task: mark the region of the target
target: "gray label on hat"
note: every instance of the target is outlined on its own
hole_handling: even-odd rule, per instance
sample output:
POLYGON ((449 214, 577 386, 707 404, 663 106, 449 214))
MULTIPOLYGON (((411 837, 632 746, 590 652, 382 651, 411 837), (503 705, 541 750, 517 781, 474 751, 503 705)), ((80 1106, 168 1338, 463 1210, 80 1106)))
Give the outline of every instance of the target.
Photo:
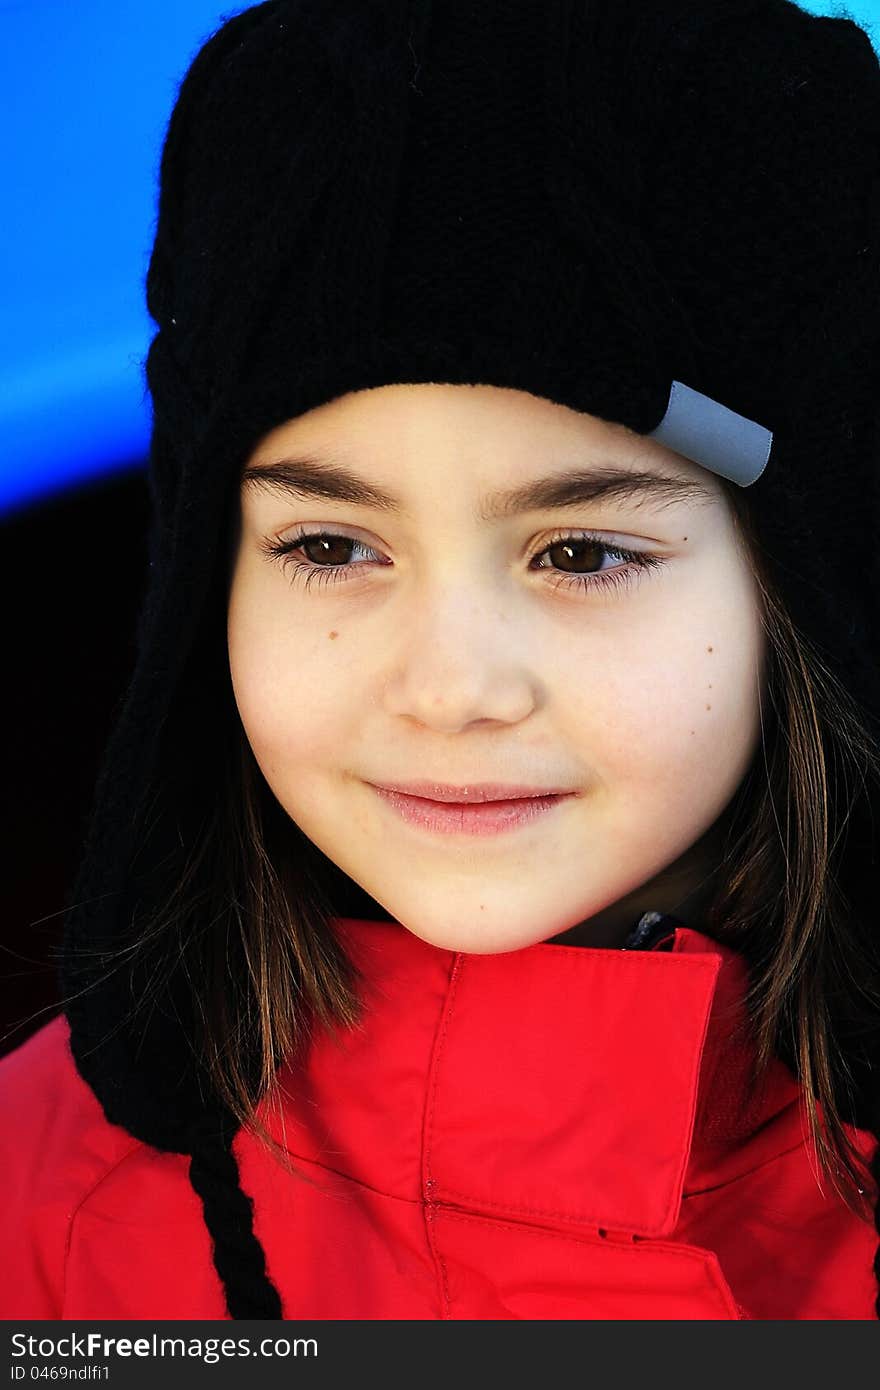
POLYGON ((756 481, 768 463, 773 440, 772 432, 679 381, 673 381, 667 410, 659 425, 647 435, 707 469, 745 487, 756 481))

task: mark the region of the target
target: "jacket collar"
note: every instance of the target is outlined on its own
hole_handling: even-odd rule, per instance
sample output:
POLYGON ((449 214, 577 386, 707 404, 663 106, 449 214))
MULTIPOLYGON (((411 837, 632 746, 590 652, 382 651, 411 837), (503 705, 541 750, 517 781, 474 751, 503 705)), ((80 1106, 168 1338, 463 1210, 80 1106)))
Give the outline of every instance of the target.
POLYGON ((768 1083, 752 1101, 745 1095, 751 1055, 743 1002, 748 979, 743 958, 724 945, 667 917, 651 925, 639 949, 592 948, 544 942, 510 952, 487 955, 455 952, 425 943, 397 923, 337 917, 333 924, 360 973, 364 1015, 356 1029, 315 1033, 302 1062, 281 1072, 285 1106, 281 1131, 267 1111, 263 1119, 290 1151, 391 1195, 529 1221, 657 1237, 675 1230, 683 1195, 713 1182, 718 1162, 798 1093, 793 1076, 775 1062, 768 1083))

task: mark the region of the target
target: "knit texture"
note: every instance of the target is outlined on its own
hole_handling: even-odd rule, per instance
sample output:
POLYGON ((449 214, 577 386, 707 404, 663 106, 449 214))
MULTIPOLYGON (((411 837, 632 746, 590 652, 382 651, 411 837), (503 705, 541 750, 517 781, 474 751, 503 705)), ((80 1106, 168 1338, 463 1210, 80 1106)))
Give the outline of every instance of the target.
MULTIPOLYGON (((232 1316, 281 1316, 235 1170, 229 1117, 214 1099, 189 1046, 194 1009, 186 979, 152 970, 148 953, 104 967, 104 953, 136 939, 136 916, 178 878, 211 796, 210 757, 197 732, 218 669, 204 654, 222 619, 221 561, 240 467, 255 443, 275 425, 348 391, 394 382, 486 383, 522 389, 646 433, 660 422, 676 379, 775 432, 770 464, 749 491, 761 548, 795 619, 880 727, 880 467, 880 66, 866 33, 850 19, 813 17, 786 0, 511 0, 461 5, 379 0, 269 0, 228 19, 198 52, 180 86, 161 154, 158 222, 145 290, 156 331, 145 364, 153 411, 149 480, 153 502, 150 575, 138 626, 138 659, 105 752, 66 925, 62 983, 76 1064, 112 1121, 157 1148, 189 1154, 232 1316), (155 1006, 132 1026, 130 1002, 147 992, 155 1006), (191 713, 192 740, 172 741, 191 713)), ((859 1123, 877 1129, 877 1097, 860 1092, 859 1123)))

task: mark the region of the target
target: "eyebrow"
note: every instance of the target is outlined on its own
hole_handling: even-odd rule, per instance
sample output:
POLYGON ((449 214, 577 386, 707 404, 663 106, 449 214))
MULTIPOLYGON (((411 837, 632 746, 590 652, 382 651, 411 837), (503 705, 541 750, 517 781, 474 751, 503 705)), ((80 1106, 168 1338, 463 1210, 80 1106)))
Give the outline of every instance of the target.
MULTIPOLYGON (((644 470, 632 471, 610 465, 594 469, 557 472, 528 482, 512 489, 493 492, 482 499, 476 515, 485 522, 498 521, 533 510, 559 510, 600 500, 663 506, 683 502, 714 502, 712 492, 696 480, 644 470)), ((287 458, 270 462, 249 464, 242 473, 242 483, 247 487, 302 498, 319 498, 361 505, 394 514, 405 512, 402 502, 391 493, 346 468, 314 458, 287 458)))

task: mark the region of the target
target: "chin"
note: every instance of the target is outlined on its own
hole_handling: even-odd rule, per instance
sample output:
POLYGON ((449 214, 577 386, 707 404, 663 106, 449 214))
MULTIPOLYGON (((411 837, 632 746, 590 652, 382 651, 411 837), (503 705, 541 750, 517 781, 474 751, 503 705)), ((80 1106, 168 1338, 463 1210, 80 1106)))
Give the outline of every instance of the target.
POLYGON ((494 937, 482 937, 478 934, 470 933, 456 933, 430 934, 415 931, 411 933, 429 944, 439 949, 467 954, 479 954, 490 955, 516 951, 534 943, 530 940, 526 941, 494 937))
POLYGON ((542 941, 551 933, 538 931, 533 924, 530 930, 511 928, 509 923, 482 923, 478 920, 464 923, 450 919, 442 923, 420 920, 416 917, 397 917, 406 929, 426 943, 441 949, 457 952, 480 954, 495 954, 515 951, 542 941))

